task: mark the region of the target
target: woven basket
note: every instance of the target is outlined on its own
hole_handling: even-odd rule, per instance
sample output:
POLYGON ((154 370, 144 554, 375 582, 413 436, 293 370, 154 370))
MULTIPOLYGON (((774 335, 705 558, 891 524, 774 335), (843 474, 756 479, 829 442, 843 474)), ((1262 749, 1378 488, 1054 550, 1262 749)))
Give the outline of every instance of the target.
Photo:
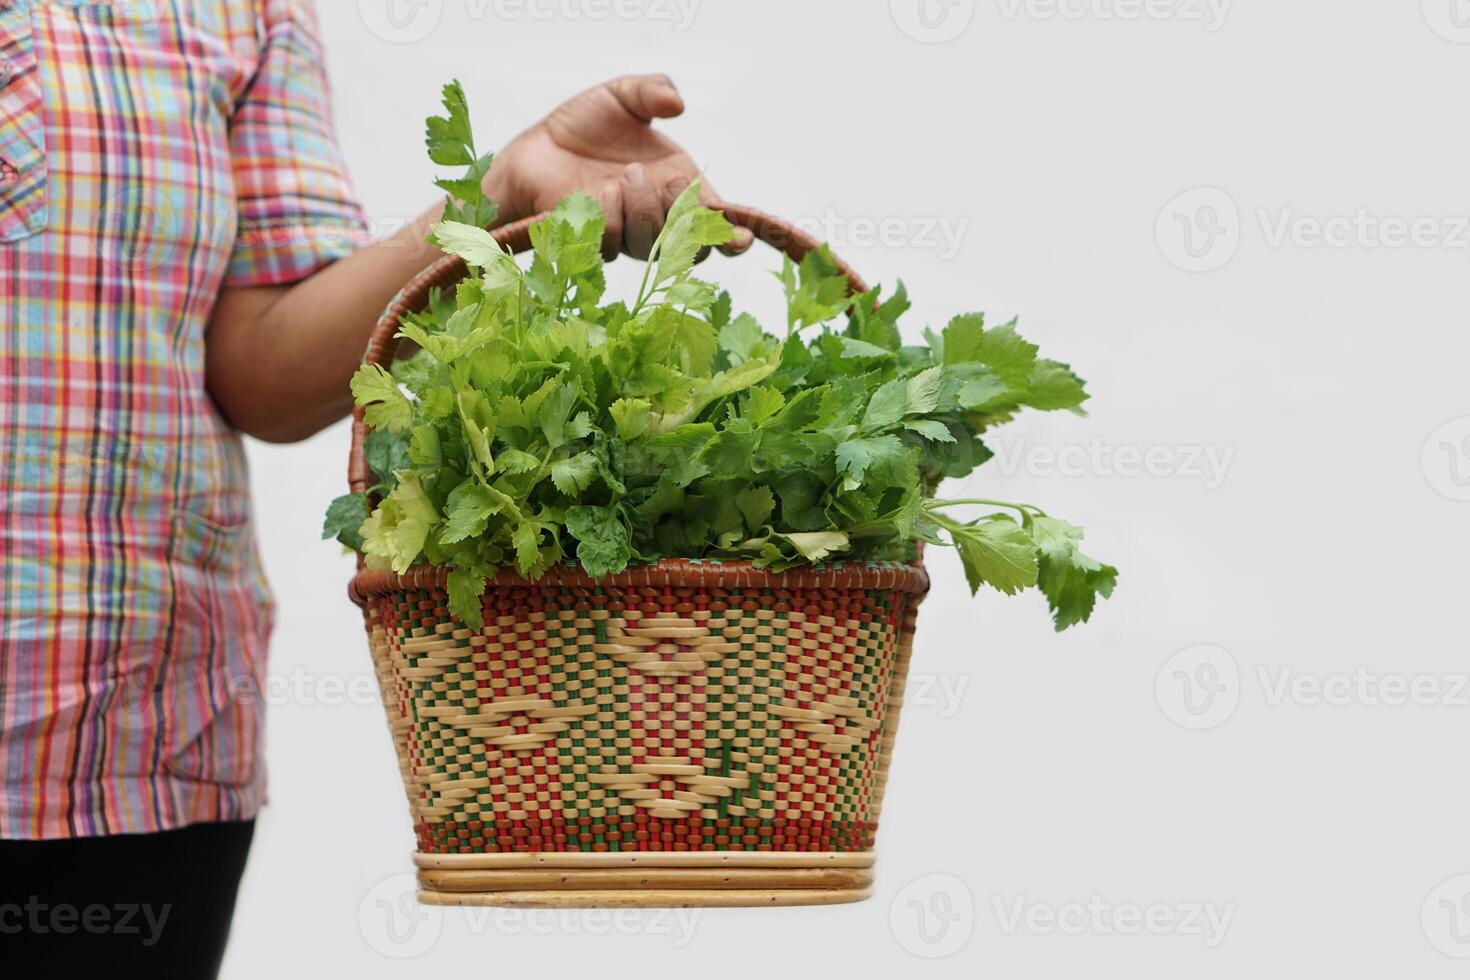
MULTIPOLYGON (((588 906, 705 906, 826 904, 862 900, 871 892, 874 839, 903 692, 917 608, 929 585, 922 565, 844 565, 768 573, 746 564, 668 560, 595 581, 574 567, 557 568, 535 582, 505 572, 489 584, 483 630, 471 630, 448 611, 444 569, 422 567, 403 575, 359 570, 349 592, 365 615, 372 653, 415 825, 421 901, 442 904, 588 906)), ((400 316, 426 307, 430 289, 455 284, 467 271, 451 256, 413 280, 385 312, 368 347, 368 362, 391 364, 400 316)), ((726 207, 726 216, 798 260, 817 243, 794 227, 749 208, 726 207)), ((362 411, 354 421, 350 479, 355 492, 376 483, 363 455, 362 411)), ((502 244, 521 252, 528 244, 529 220, 496 231, 502 244)), ((845 265, 854 291, 864 285, 845 265)))

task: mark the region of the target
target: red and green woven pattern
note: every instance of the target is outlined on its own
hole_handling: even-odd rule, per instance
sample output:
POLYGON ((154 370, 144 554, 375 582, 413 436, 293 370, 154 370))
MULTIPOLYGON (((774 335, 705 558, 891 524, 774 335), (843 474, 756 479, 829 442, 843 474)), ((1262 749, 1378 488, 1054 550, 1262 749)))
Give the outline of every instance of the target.
POLYGON ((485 601, 486 627, 472 632, 450 616, 442 589, 417 589, 370 597, 366 604, 374 651, 423 853, 491 853, 521 851, 716 850, 854 851, 871 849, 916 596, 897 590, 655 585, 588 587, 548 584, 492 588, 485 601))

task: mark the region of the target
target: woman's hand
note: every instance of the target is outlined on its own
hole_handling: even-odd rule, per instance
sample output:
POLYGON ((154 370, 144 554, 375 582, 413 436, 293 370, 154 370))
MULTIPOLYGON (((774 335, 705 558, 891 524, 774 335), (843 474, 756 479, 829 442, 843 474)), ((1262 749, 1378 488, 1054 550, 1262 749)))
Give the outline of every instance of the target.
MULTIPOLYGON (((686 104, 668 75, 624 76, 590 89, 565 102, 498 154, 486 179, 486 191, 501 207, 501 221, 512 221, 545 211, 576 189, 598 198, 609 218, 604 251, 609 259, 624 251, 638 258, 646 258, 674 200, 700 173, 694 161, 681 147, 654 129, 651 120, 678 117, 686 104)), ((751 233, 741 228, 737 239, 722 249, 729 255, 745 251, 752 243, 751 233)), ((702 195, 705 205, 718 206, 720 200, 706 181, 702 195)))

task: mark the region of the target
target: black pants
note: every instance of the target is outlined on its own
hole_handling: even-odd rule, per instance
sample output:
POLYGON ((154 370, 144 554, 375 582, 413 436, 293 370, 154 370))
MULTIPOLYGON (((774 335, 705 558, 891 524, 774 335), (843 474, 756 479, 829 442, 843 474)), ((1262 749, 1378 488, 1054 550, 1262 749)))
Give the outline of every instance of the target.
POLYGON ((88 978, 167 980, 212 980, 218 972, 254 827, 252 822, 204 824, 156 834, 46 841, 0 841, 0 960, 8 977, 44 976, 65 980, 88 978))

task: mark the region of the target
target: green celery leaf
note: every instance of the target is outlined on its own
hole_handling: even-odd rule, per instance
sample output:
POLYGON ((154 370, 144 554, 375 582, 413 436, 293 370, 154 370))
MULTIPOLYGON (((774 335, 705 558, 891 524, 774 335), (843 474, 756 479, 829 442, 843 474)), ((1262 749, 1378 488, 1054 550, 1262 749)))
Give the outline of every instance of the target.
POLYGON ((335 539, 354 551, 361 551, 363 547, 361 528, 370 515, 370 510, 367 495, 362 493, 353 493, 335 499, 328 508, 324 522, 322 537, 325 540, 335 539))
POLYGON ((394 378, 380 366, 370 364, 361 366, 351 381, 351 389, 358 406, 368 406, 363 419, 370 428, 385 428, 394 432, 404 432, 410 428, 414 420, 413 405, 400 389, 394 378))
POLYGON ((598 468, 596 459, 591 452, 583 452, 553 464, 551 468, 551 478, 558 490, 564 494, 575 497, 587 489, 597 475, 598 468))
POLYGON ((543 566, 543 554, 541 546, 541 527, 532 521, 524 521, 517 525, 512 533, 512 543, 515 550, 517 570, 524 575, 530 575, 543 566))
POLYGON ((490 517, 503 510, 503 500, 474 480, 467 480, 459 485, 450 493, 447 504, 448 518, 442 536, 443 543, 453 544, 478 535, 485 530, 490 517))
POLYGON ((853 439, 836 446, 836 460, 839 473, 845 475, 844 488, 850 490, 861 486, 870 473, 877 475, 889 475, 901 468, 902 462, 908 455, 908 450, 897 436, 887 435, 879 437, 853 439))
POLYGON ((590 576, 597 578, 608 576, 623 570, 631 559, 631 538, 627 527, 613 508, 579 506, 568 509, 566 516, 566 524, 569 532, 578 541, 577 556, 582 566, 590 576))
POLYGON ((702 453, 716 435, 715 427, 709 423, 689 423, 649 440, 648 448, 653 457, 667 469, 669 476, 677 486, 686 486, 709 473, 709 468, 701 460, 702 453))
POLYGON ((850 307, 849 284, 846 276, 842 274, 829 249, 824 245, 807 254, 797 266, 787 259, 780 277, 788 299, 788 324, 790 329, 802 329, 834 318, 850 307))
POLYGON ((475 161, 471 149, 473 138, 468 113, 467 101, 462 85, 456 80, 443 88, 443 103, 446 110, 446 117, 432 117, 427 120, 426 144, 432 161, 443 166, 469 165, 475 161))
POLYGON ((552 448, 559 448, 576 435, 568 431, 571 414, 580 397, 578 388, 574 383, 558 384, 549 394, 542 405, 537 415, 538 424, 548 443, 552 448))
POLYGON ((540 469, 542 464, 540 459, 531 453, 516 449, 506 449, 497 456, 495 461, 499 472, 514 475, 521 475, 534 472, 540 469))
MULTIPOLYGON (((719 348, 733 355, 736 363, 748 359, 755 353, 757 345, 764 341, 765 335, 756 319, 748 314, 743 314, 720 327, 717 336, 719 348)), ((724 296, 728 298, 728 292, 724 296)))
POLYGON ((939 420, 929 419, 921 419, 905 423, 905 428, 918 434, 928 440, 946 443, 955 443, 956 439, 949 426, 939 420))
POLYGON ((612 416, 620 438, 627 441, 636 440, 648 432, 651 422, 652 403, 641 398, 620 398, 609 407, 609 411, 612 416))
POLYGON ((846 533, 838 531, 781 534, 777 536, 791 543, 805 560, 813 563, 820 562, 836 553, 846 551, 850 548, 850 539, 846 533))
MULTIPOLYGON (((436 244, 445 251, 464 259, 468 265, 484 269, 498 268, 508 264, 515 266, 513 258, 495 240, 491 233, 481 228, 454 221, 443 221, 432 226, 431 234, 436 244)), ((520 269, 516 266, 518 279, 520 269)))
POLYGON ((759 427, 772 421, 785 408, 785 397, 779 390, 766 386, 757 386, 749 390, 746 411, 748 420, 759 427))
POLYGON ((769 487, 759 485, 746 488, 735 495, 734 503, 743 516, 746 528, 752 534, 758 533, 769 521, 774 513, 776 503, 774 495, 769 487))
POLYGON ((880 386, 870 399, 861 424, 864 431, 873 432, 881 430, 899 422, 906 414, 908 402, 908 386, 902 379, 895 379, 880 386))
POLYGON ((990 369, 1003 383, 1016 390, 1024 390, 1037 360, 1038 348, 1022 339, 1017 333, 1013 323, 990 329, 984 328, 983 314, 973 314, 954 318, 945 329, 943 346, 945 364, 979 363, 990 369))
POLYGON ((443 465, 445 460, 442 443, 438 429, 432 424, 423 424, 414 428, 408 452, 411 463, 428 468, 437 468, 443 465))
POLYGON ((932 367, 921 372, 909 380, 907 386, 907 404, 906 415, 922 415, 935 411, 939 403, 944 383, 944 370, 939 367, 932 367))
POLYGON ((472 629, 478 630, 484 628, 482 598, 487 588, 486 578, 470 569, 456 568, 450 572, 447 578, 447 589, 450 611, 472 629))
POLYGON ((397 484, 397 471, 407 469, 412 463, 409 438, 402 433, 396 433, 386 429, 373 429, 364 439, 364 456, 369 466, 389 491, 397 484))
POLYGON ((841 337, 842 356, 846 358, 890 360, 896 358, 896 353, 886 348, 852 337, 841 337))
POLYGON ((380 569, 387 568, 399 574, 406 572, 422 552, 430 530, 441 519, 438 512, 417 478, 404 477, 389 497, 382 501, 362 526, 363 550, 370 568, 380 569))
POLYGON ((984 520, 974 524, 963 524, 947 519, 942 522, 959 551, 971 590, 976 593, 982 585, 988 585, 1007 595, 1013 595, 1036 584, 1038 577, 1038 561, 1036 544, 1021 526, 1007 519, 984 520))
POLYGON ((1031 534, 1040 552, 1039 583, 1052 611, 1056 628, 1060 631, 1089 620, 1099 597, 1110 597, 1116 585, 1118 569, 1103 564, 1081 552, 1082 530, 1061 520, 1037 517, 1032 521, 1031 534))
POLYGON ((727 424, 709 441, 700 457, 702 463, 715 478, 737 478, 750 475, 751 461, 761 441, 761 433, 746 418, 727 424))
POLYGON ((1040 410, 1055 410, 1076 409, 1088 399, 1083 382, 1064 364, 1044 359, 1037 361, 1029 379, 1024 400, 1025 404, 1040 410))

